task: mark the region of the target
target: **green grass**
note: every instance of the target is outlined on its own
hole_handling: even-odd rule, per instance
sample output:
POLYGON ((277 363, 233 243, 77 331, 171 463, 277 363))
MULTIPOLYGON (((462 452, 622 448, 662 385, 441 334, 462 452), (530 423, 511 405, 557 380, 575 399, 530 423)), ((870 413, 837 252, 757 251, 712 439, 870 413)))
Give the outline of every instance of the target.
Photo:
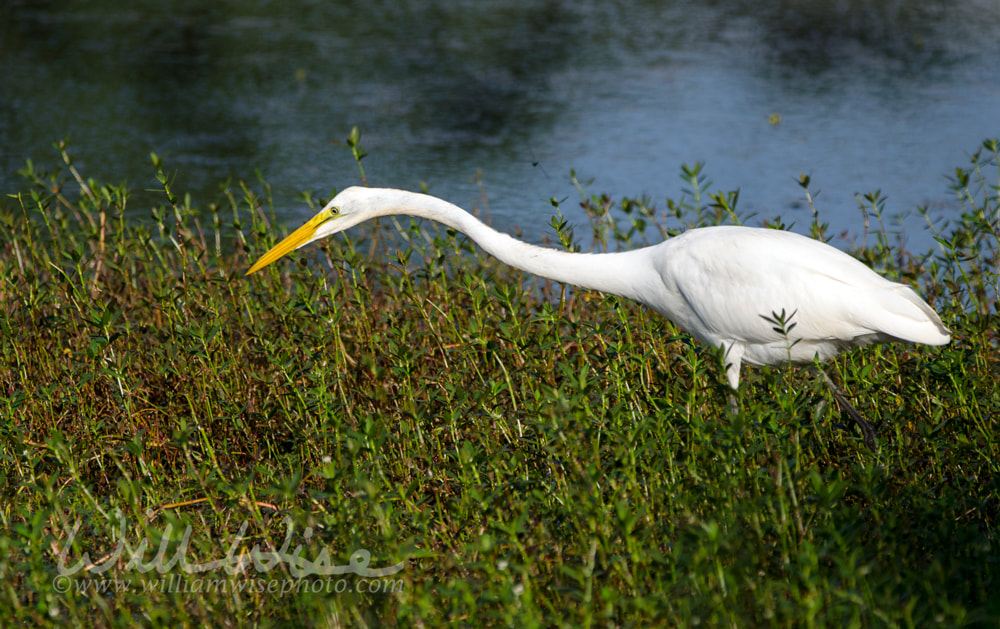
MULTIPOLYGON (((858 198, 871 226, 853 253, 891 278, 916 284, 955 333, 944 349, 897 345, 857 349, 829 366, 859 410, 876 423, 879 450, 870 452, 829 401, 823 385, 808 369, 745 369, 739 414, 730 414, 719 358, 652 313, 618 299, 555 285, 496 264, 464 238, 426 223, 387 220, 293 255, 250 279, 241 273, 280 236, 263 181, 224 188, 217 203, 200 207, 171 190, 162 164, 154 158, 166 195, 150 218, 135 219, 126 188, 83 179, 63 146, 64 163, 51 174, 29 163, 22 192, 0 200, 0 299, 3 303, 0 398, 0 624, 91 626, 171 625, 471 626, 947 626, 1000 623, 998 427, 998 143, 989 140, 952 178, 962 210, 933 227, 941 245, 932 252, 905 251, 885 227, 885 199, 877 193, 858 198), (370 569, 406 564, 391 576, 297 574, 288 555, 346 565, 357 550, 371 551, 370 569), (172 556, 191 564, 257 558, 259 566, 192 573, 172 556), (87 553, 96 568, 65 575, 87 553), (285 560, 269 562, 264 554, 284 548, 285 560)), ((593 233, 577 238, 552 208, 562 246, 609 248, 657 240, 681 227, 752 218, 738 214, 735 194, 712 194, 700 167, 683 169, 684 196, 657 210, 645 199, 614 200, 580 191, 593 233)), ((817 212, 811 231, 830 237, 817 212)))

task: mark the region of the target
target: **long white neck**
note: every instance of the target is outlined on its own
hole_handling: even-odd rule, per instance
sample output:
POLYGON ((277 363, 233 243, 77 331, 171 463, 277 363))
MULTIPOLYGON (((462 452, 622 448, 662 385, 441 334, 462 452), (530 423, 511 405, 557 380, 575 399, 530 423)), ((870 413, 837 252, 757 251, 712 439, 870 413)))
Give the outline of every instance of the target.
POLYGON ((465 234, 487 252, 506 264, 536 275, 564 283, 642 301, 643 287, 657 280, 649 263, 638 265, 638 259, 648 256, 648 248, 616 253, 595 253, 591 254, 567 252, 529 244, 492 229, 458 206, 428 195, 396 190, 388 190, 372 196, 369 217, 402 214, 437 221, 465 234))

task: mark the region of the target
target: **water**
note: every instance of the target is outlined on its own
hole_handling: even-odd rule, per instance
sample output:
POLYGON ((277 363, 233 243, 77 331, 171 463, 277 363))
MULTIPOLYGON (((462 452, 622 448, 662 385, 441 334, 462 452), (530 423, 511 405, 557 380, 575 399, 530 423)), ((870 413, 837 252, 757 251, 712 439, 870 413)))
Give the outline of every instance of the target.
POLYGON ((309 214, 296 193, 309 188, 319 194, 360 182, 357 170, 341 142, 356 124, 370 156, 364 161, 370 184, 429 190, 468 208, 484 208, 477 172, 488 197, 491 223, 537 242, 548 232, 549 198, 568 199, 563 213, 583 225, 569 171, 615 197, 648 195, 659 205, 681 195, 680 165, 704 161, 715 190, 741 189, 739 208, 756 213, 755 222, 778 216, 804 230, 811 217, 796 179, 801 172, 811 175, 819 209, 836 230, 862 231, 856 194, 881 189, 912 244, 930 246, 917 205, 944 219, 957 211, 945 177, 986 138, 1000 136, 1000 2, 993 0, 786 0, 777 3, 745 0, 610 3, 591 0, 444 0, 410 3, 397 0, 257 2, 13 1, 0 6, 0 191, 11 192, 25 187, 16 173, 27 158, 52 167, 60 161, 51 143, 66 137, 85 177, 127 183, 137 192, 130 211, 142 217, 160 200, 148 152, 163 155, 177 191, 190 192, 199 205, 219 199, 219 181, 254 180, 256 168, 273 187, 278 212, 292 224, 309 214))

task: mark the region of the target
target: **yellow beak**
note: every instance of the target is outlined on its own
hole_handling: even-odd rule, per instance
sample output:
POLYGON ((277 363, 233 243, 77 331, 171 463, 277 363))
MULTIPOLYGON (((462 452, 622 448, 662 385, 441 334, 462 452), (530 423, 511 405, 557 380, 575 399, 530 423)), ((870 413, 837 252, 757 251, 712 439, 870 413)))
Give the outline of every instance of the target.
POLYGON ((321 225, 337 216, 333 211, 325 210, 319 213, 268 251, 246 272, 247 276, 265 267, 310 240, 321 225))

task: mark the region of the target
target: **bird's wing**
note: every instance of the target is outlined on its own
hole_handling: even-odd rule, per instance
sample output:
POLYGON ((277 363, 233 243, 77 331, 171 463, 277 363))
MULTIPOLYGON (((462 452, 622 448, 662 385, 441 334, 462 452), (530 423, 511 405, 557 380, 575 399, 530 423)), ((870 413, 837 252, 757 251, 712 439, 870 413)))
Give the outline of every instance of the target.
POLYGON ((661 273, 666 284, 672 284, 688 310, 677 323, 709 344, 732 341, 754 344, 771 343, 783 340, 774 321, 783 311, 790 339, 846 341, 875 334, 919 342, 931 342, 947 332, 935 313, 910 288, 886 280, 854 258, 826 244, 788 232, 735 227, 693 230, 694 237, 674 239, 661 273))

